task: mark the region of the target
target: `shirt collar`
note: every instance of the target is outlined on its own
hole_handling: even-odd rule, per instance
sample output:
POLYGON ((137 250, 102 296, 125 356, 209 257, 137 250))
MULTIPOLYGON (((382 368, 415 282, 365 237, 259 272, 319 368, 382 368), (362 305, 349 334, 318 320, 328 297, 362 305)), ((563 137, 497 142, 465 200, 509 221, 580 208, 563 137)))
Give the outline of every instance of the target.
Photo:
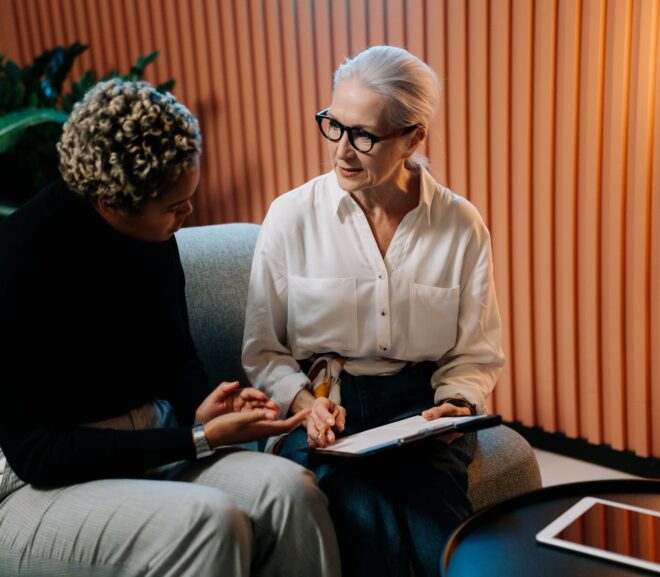
MULTIPOLYGON (((437 185, 435 181, 428 171, 423 166, 420 170, 420 198, 419 205, 426 215, 427 225, 431 223, 431 208, 437 185)), ((333 169, 328 174, 330 194, 330 199, 334 214, 341 218, 340 211, 341 207, 352 200, 350 195, 339 186, 336 175, 333 169)))
POLYGON ((427 223, 429 226, 431 222, 431 209, 437 186, 437 184, 431 175, 425 168, 421 167, 420 170, 420 198, 419 205, 426 215, 427 223))
POLYGON ((341 215, 340 211, 342 206, 348 204, 350 205, 351 198, 349 193, 343 190, 338 183, 336 174, 334 170, 331 170, 328 174, 328 179, 331 207, 332 205, 333 212, 337 217, 341 219, 341 215))

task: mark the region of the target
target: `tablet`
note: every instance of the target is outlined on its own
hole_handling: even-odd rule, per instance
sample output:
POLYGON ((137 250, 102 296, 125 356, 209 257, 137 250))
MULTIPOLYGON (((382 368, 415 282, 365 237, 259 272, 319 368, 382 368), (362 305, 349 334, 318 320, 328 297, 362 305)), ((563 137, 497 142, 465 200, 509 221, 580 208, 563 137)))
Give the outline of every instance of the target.
POLYGON ((626 564, 660 574, 660 511, 641 508, 623 503, 610 501, 592 497, 585 497, 538 533, 535 538, 539 543, 562 548, 612 561, 626 564))

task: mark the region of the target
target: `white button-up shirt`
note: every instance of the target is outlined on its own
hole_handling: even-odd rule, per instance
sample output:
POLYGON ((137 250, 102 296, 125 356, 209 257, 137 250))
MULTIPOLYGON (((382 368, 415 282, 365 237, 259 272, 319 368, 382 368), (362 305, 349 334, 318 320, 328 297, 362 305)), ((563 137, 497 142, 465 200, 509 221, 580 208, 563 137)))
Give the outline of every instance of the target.
POLYGON ((391 372, 391 359, 406 361, 437 361, 438 367, 432 377, 436 403, 445 398, 464 398, 484 411, 486 398, 494 386, 504 360, 501 344, 501 328, 493 280, 489 232, 472 204, 434 181, 428 172, 422 171, 419 205, 402 219, 383 259, 364 213, 351 196, 339 187, 334 171, 324 174, 274 200, 260 230, 252 265, 243 348, 243 366, 253 384, 273 398, 286 414, 295 395, 310 382, 297 363, 313 354, 332 352, 344 357, 368 360, 370 375, 380 362, 384 373, 391 372))

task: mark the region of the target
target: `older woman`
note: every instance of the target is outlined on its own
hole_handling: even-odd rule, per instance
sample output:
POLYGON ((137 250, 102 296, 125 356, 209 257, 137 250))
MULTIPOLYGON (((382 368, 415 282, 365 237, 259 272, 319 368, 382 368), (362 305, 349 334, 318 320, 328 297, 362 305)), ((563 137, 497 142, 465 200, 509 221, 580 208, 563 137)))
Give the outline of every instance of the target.
POLYGON ((161 94, 148 84, 113 80, 97 85, 74 110, 64 129, 58 148, 62 180, 52 184, 0 226, 0 383, 0 445, 8 462, 0 486, 0 575, 160 576, 339 575, 339 559, 326 501, 307 470, 286 460, 253 452, 214 448, 293 429, 306 415, 302 414, 277 422, 278 407, 258 390, 237 388, 238 383, 221 383, 211 392, 190 334, 184 292, 184 277, 174 233, 192 211, 192 200, 199 178, 200 135, 197 120, 170 94, 161 94))
POLYGON ((361 461, 324 458, 304 449, 331 445, 338 434, 352 433, 420 413, 427 419, 482 412, 504 361, 500 343, 500 322, 493 281, 489 234, 473 205, 434 181, 417 150, 425 138, 438 98, 437 77, 427 65, 401 48, 382 46, 369 48, 337 68, 331 105, 315 116, 321 132, 327 140, 332 170, 275 200, 264 221, 254 256, 244 339, 243 365, 254 385, 269 394, 287 415, 311 409, 305 428, 296 430, 280 443, 280 453, 315 471, 322 489, 330 496, 330 509, 338 535, 344 575, 406 575, 412 563, 417 575, 438 575, 441 548, 450 530, 470 513, 466 469, 473 456, 474 440, 470 434, 448 443, 430 441, 361 461))

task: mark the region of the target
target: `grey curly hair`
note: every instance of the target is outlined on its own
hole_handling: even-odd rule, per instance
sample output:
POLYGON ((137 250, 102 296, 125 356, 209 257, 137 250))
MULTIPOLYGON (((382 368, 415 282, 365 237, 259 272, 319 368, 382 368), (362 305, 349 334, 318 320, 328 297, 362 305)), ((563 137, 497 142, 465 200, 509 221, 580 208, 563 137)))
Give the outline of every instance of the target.
MULTIPOLYGON (((433 69, 424 62, 403 48, 385 45, 369 47, 354 57, 349 58, 336 69, 333 78, 333 91, 342 80, 356 78, 367 88, 377 93, 385 100, 388 113, 388 120, 394 129, 418 125, 428 129, 430 122, 438 107, 440 84, 437 76, 433 69)), ((407 163, 410 168, 429 165, 426 157, 417 151, 407 163)))
POLYGON ((110 206, 139 213, 146 203, 162 194, 166 186, 195 165, 201 150, 201 136, 198 122, 188 109, 177 101, 173 94, 160 92, 147 82, 130 82, 114 79, 95 85, 74 108, 63 128, 63 132, 57 146, 60 174, 70 189, 90 201, 102 197, 110 206))

